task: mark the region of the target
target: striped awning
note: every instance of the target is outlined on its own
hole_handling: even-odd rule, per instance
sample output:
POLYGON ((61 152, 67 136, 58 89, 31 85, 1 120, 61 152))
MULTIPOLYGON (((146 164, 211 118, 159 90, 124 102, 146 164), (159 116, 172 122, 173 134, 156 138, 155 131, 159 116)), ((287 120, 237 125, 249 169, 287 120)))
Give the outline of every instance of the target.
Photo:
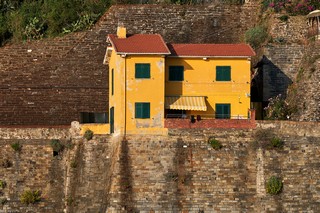
POLYGON ((166 96, 165 99, 165 107, 166 109, 183 110, 205 111, 207 111, 207 109, 204 96, 166 96))

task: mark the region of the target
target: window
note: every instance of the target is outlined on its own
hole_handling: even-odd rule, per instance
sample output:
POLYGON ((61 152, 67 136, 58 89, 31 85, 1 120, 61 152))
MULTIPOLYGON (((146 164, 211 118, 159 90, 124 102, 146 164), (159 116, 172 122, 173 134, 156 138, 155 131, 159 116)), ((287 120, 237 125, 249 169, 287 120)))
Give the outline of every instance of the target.
POLYGON ((219 119, 230 119, 230 111, 231 105, 229 104, 216 104, 216 118, 219 119))
POLYGON ((112 83, 111 81, 112 86, 111 89, 111 94, 114 95, 114 69, 112 69, 111 77, 112 79, 111 78, 112 83))
POLYGON ((135 78, 150 78, 150 64, 146 64, 138 63, 140 64, 135 64, 135 78))
POLYGON ((183 81, 184 79, 184 67, 182 66, 169 66, 169 81, 183 81))
POLYGON ((135 103, 135 118, 150 118, 150 103, 144 102, 137 102, 139 103, 135 103))
POLYGON ((231 81, 231 67, 229 66, 216 66, 216 81, 231 81))
POLYGON ((109 118, 108 113, 101 113, 85 112, 81 112, 81 118, 80 122, 83 123, 107 123, 109 122, 108 118, 108 116, 109 118))

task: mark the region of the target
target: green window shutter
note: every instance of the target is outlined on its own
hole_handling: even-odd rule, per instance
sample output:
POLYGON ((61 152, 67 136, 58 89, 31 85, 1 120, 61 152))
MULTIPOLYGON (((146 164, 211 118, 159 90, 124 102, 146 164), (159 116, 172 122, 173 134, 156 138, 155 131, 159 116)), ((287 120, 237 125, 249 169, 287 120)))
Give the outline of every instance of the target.
POLYGON ((230 113, 231 105, 229 104, 216 104, 216 118, 219 119, 230 119, 230 113))
POLYGON ((184 79, 184 67, 182 66, 169 66, 169 81, 183 81, 184 79))
POLYGON ((146 64, 138 63, 139 64, 135 64, 135 78, 150 78, 150 64, 146 64))
POLYGON ((150 103, 138 102, 139 103, 135 103, 135 118, 150 118, 150 103))
POLYGON ((231 67, 229 66, 216 66, 216 81, 231 81, 231 67))

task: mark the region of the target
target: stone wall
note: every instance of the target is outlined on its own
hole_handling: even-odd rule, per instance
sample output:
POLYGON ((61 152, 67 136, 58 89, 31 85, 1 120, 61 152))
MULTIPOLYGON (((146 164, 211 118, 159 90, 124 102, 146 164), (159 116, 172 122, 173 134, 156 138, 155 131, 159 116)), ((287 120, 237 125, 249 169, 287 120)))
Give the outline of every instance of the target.
POLYGON ((0 129, 0 180, 6 181, 7 186, 0 190, 0 199, 6 198, 7 202, 0 206, 0 212, 158 212, 246 212, 292 212, 301 211, 318 212, 320 207, 319 195, 320 183, 318 179, 320 172, 319 161, 320 139, 320 124, 315 122, 282 122, 263 121, 257 123, 257 128, 244 130, 230 129, 169 129, 169 136, 127 136, 122 142, 119 137, 101 136, 94 136, 93 140, 88 141, 80 136, 78 127, 74 122, 71 129, 18 129, 14 135, 11 128, 0 129), (281 177, 284 185, 282 193, 276 196, 266 195, 265 182, 272 174, 281 177), (42 190, 42 198, 39 203, 30 205, 21 204, 19 197, 25 189, 42 190), (278 150, 259 146, 269 136, 277 136, 284 140, 284 147, 278 150), (57 138, 66 145, 64 151, 55 157, 51 145, 51 138, 57 138), (221 150, 214 150, 208 143, 208 139, 213 137, 224 145, 221 150), (18 141, 23 145, 20 153, 14 151, 10 145, 18 141), (4 160, 9 160, 10 167, 3 166, 4 160))
POLYGON ((104 212, 107 207, 108 199, 108 193, 110 189, 112 169, 114 164, 113 160, 117 154, 117 147, 119 143, 115 137, 112 141, 109 136, 95 136, 92 140, 88 141, 80 136, 78 128, 74 125, 69 129, 41 128, 26 128, 22 129, 4 128, 0 128, 0 180, 7 182, 5 187, 0 190, 0 201, 6 200, 5 204, 0 203, 0 212, 58 212, 104 212), (20 202, 20 196, 26 190, 41 190, 41 201, 35 204, 26 205, 20 202), (58 139, 64 146, 64 151, 55 154, 51 145, 52 139, 58 139), (18 141, 22 146, 21 151, 17 152, 10 146, 18 141))
POLYGON ((275 123, 261 123, 257 130, 233 130, 193 129, 185 130, 173 129, 169 131, 170 137, 128 136, 122 144, 118 161, 113 177, 113 183, 111 188, 109 212, 219 212, 287 212, 306 211, 315 212, 319 211, 319 190, 320 184, 317 177, 320 173, 318 155, 319 155, 320 141, 317 135, 319 131, 319 124, 312 124, 287 122, 275 123), (256 136, 258 130, 267 132, 264 134, 273 134, 284 140, 284 148, 279 150, 259 147, 254 141, 265 139, 256 136), (284 185, 282 193, 276 196, 266 194, 265 181, 274 175, 281 177, 284 185), (215 150, 208 145, 208 140, 212 136, 223 144, 222 150, 215 150), (300 133, 295 135, 293 129, 300 128, 300 133), (305 126, 308 134, 304 134, 302 130, 305 126))
POLYGON ((108 33, 115 33, 118 24, 123 23, 128 29, 128 33, 159 33, 164 37, 166 42, 193 43, 207 42, 212 43, 232 43, 241 41, 241 36, 245 30, 254 24, 257 16, 255 12, 256 2, 249 2, 242 6, 236 5, 231 6, 220 4, 215 4, 204 6, 154 5, 116 5, 111 7, 94 27, 86 32, 76 33, 53 39, 45 39, 38 41, 29 41, 24 43, 8 45, 0 49, 0 71, 1 75, 0 86, 0 125, 68 125, 72 120, 80 121, 80 112, 108 112, 108 66, 102 64, 106 47, 106 37, 108 33))

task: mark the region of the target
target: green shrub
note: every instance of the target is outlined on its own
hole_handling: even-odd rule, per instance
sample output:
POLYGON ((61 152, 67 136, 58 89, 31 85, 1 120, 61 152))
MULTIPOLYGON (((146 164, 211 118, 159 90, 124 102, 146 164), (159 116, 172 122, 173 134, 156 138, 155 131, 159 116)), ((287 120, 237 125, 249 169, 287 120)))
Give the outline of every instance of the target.
POLYGON ((72 197, 70 196, 69 195, 66 199, 66 202, 67 206, 71 206, 72 205, 74 201, 72 197))
POLYGON ((91 140, 93 138, 94 132, 92 130, 88 129, 89 130, 86 130, 84 134, 84 138, 88 139, 86 140, 91 140))
POLYGON ((3 205, 7 203, 7 198, 0 198, 0 204, 3 205))
POLYGON ((265 119, 274 120, 285 120, 289 119, 291 114, 291 110, 288 104, 283 97, 282 97, 280 93, 278 96, 274 97, 269 99, 269 103, 267 107, 264 109, 266 113, 265 119))
POLYGON ((11 144, 12 149, 16 152, 20 152, 22 148, 22 145, 18 142, 14 142, 16 143, 11 144))
POLYGON ((283 22, 287 22, 289 18, 289 16, 287 15, 283 15, 279 17, 279 20, 283 22))
POLYGON ((266 192, 272 195, 275 195, 280 193, 282 189, 283 185, 282 180, 279 178, 275 176, 271 176, 273 177, 270 177, 268 181, 266 183, 266 192))
POLYGON ((51 146, 53 150, 54 151, 58 153, 62 152, 64 149, 64 145, 62 144, 61 143, 58 139, 52 139, 51 142, 51 146))
POLYGON ((20 199, 21 203, 28 204, 33 204, 40 201, 41 199, 41 192, 38 190, 35 191, 27 190, 25 191, 21 194, 20 199))
POLYGON ((282 148, 284 144, 284 141, 281 139, 277 137, 275 137, 271 139, 270 143, 273 148, 282 148))
POLYGON ((267 40, 268 36, 267 28, 264 26, 260 25, 246 31, 245 36, 245 41, 250 44, 253 48, 257 48, 259 47, 267 40))
POLYGON ((72 160, 70 164, 71 169, 72 168, 76 168, 78 164, 77 164, 76 160, 72 160))
POLYGON ((5 181, 4 180, 0 180, 0 189, 4 189, 6 186, 7 185, 5 181))
POLYGON ((209 138, 209 143, 212 147, 213 149, 218 150, 222 148, 222 144, 217 140, 215 138, 211 138, 210 140, 209 138))

